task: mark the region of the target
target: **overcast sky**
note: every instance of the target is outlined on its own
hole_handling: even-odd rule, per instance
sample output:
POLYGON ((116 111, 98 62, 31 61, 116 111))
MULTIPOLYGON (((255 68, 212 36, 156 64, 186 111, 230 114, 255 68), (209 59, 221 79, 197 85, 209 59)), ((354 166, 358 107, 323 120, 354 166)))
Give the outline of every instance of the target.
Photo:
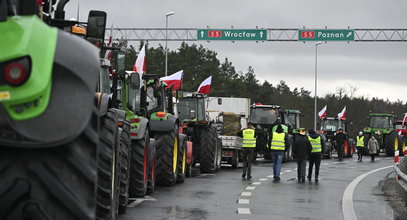
MULTIPOLYGON (((352 28, 407 28, 407 0, 250 0, 160 0, 88 0, 84 1, 76 0, 71 0, 66 7, 67 18, 76 17, 78 2, 80 2, 80 20, 85 22, 89 10, 94 9, 103 10, 108 13, 108 21, 107 26, 145 28, 165 28, 165 16, 167 12, 176 12, 169 19, 169 28, 230 28, 232 24, 236 29, 259 28, 323 28, 327 27, 333 29, 352 28)), ((401 100, 407 102, 407 42, 329 42, 318 46, 318 95, 322 96, 328 93, 335 93, 335 88, 342 86, 354 86, 358 88, 357 96, 388 98, 392 101, 401 100)), ((304 43, 300 42, 237 42, 233 43, 226 41, 208 43, 203 41, 196 41, 205 47, 218 53, 218 57, 223 63, 225 56, 231 61, 238 71, 246 72, 249 66, 253 67, 257 76, 261 81, 266 80, 275 85, 282 79, 292 88, 301 87, 314 92, 315 57, 315 42, 304 43)), ((181 42, 168 42, 169 48, 174 51, 180 46, 181 42)))

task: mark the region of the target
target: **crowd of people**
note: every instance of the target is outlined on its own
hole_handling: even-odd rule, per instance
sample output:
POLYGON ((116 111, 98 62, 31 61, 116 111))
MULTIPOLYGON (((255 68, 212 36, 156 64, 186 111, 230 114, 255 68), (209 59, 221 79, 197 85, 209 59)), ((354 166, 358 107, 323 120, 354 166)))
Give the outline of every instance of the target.
MULTIPOLYGON (((315 165, 314 179, 315 183, 319 181, 319 172, 325 144, 323 138, 315 130, 311 129, 307 132, 303 128, 295 138, 292 148, 292 152, 295 157, 297 164, 297 173, 298 181, 301 183, 305 182, 305 177, 311 182, 315 165), (306 175, 306 168, 307 160, 309 164, 308 169, 308 175, 306 175)), ((270 150, 273 163, 273 177, 275 181, 280 181, 280 174, 284 153, 289 146, 289 137, 281 125, 278 125, 275 131, 271 132, 267 146, 270 150)), ((251 164, 256 144, 256 139, 257 135, 254 127, 248 123, 248 127, 242 130, 239 134, 243 139, 243 171, 242 178, 251 179, 251 164)), ((371 158, 371 162, 374 162, 375 157, 379 151, 379 145, 373 134, 368 140, 363 134, 363 132, 360 132, 356 138, 356 145, 358 156, 358 161, 362 162, 363 155, 369 154, 371 158)), ((337 146, 338 158, 339 162, 343 160, 344 143, 348 140, 348 136, 340 127, 334 136, 335 142, 337 146)))

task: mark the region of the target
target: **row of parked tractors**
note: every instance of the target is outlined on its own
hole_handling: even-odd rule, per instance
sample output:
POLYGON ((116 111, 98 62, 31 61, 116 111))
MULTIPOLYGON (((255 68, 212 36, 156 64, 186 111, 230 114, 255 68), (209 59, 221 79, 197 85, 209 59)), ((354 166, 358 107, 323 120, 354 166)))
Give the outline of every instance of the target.
POLYGON ((157 75, 149 74, 140 75, 135 72, 125 70, 125 54, 117 48, 103 46, 106 22, 106 13, 102 11, 90 11, 87 23, 65 19, 64 7, 68 0, 59 0, 53 18, 49 12, 57 1, 18 0, 0 0, 0 69, 0 176, 0 219, 12 220, 19 219, 81 219, 117 219, 119 214, 125 212, 130 200, 153 192, 156 184, 171 185, 184 182, 186 176, 191 175, 192 167, 199 163, 201 173, 213 173, 220 169, 222 147, 215 129, 206 118, 202 96, 196 95, 174 102, 173 92, 157 75), (113 51, 113 62, 99 58, 106 50, 113 51), (86 27, 82 39, 72 34, 79 27, 86 27))

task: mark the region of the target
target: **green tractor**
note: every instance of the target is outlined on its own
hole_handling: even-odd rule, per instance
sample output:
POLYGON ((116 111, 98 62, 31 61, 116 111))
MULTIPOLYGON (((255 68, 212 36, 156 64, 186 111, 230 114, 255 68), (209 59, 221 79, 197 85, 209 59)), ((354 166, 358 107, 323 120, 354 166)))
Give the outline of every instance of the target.
POLYGON ((2 176, 0 180, 0 219, 10 220, 29 219, 67 219, 90 220, 96 218, 96 190, 98 178, 99 126, 99 110, 94 96, 98 79, 100 62, 98 49, 84 40, 47 25, 37 16, 38 9, 37 0, 18 1, 8 0, 0 0, 0 57, 0 164, 2 176))
MULTIPOLYGON (((301 113, 300 110, 287 109, 280 112, 281 114, 281 120, 284 131, 284 132, 288 133, 289 137, 289 146, 286 150, 284 155, 283 162, 287 162, 293 159, 294 156, 292 152, 292 149, 296 135, 299 135, 300 130, 305 129, 300 127, 300 117, 301 113)), ((274 126, 272 130, 273 131, 277 130, 277 126, 274 126)))
POLYGON ((149 119, 148 129, 151 137, 154 137, 156 149, 155 169, 156 181, 157 184, 170 186, 176 183, 183 183, 186 176, 186 170, 191 160, 187 145, 187 136, 179 133, 179 125, 180 123, 178 117, 174 115, 174 109, 172 88, 169 88, 166 83, 162 82, 158 76, 153 74, 144 74, 143 77, 145 85, 141 91, 141 102, 140 114, 149 119))
POLYGON ((395 114, 379 113, 370 113, 369 118, 370 122, 369 127, 366 127, 363 131, 366 137, 369 138, 374 135, 378 142, 381 150, 383 148, 387 156, 393 156, 395 149, 396 144, 398 147, 398 135, 395 129, 395 114))
POLYGON ((178 115, 182 124, 183 133, 187 135, 189 140, 192 141, 193 155, 193 165, 199 162, 201 173, 214 173, 220 170, 222 159, 222 143, 218 136, 217 129, 211 125, 205 110, 205 96, 202 94, 194 94, 191 96, 181 98, 177 106, 178 115))

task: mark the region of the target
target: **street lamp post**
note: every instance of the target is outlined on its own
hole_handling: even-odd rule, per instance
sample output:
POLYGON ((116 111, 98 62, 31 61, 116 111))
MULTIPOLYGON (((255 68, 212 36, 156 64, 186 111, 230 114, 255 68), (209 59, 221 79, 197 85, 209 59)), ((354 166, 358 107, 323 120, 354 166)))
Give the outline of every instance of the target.
POLYGON ((317 51, 318 45, 322 44, 324 42, 317 42, 315 45, 315 86, 314 103, 314 129, 316 132, 317 128, 317 51))
POLYGON ((167 76, 168 72, 168 54, 167 49, 168 33, 168 17, 175 14, 175 12, 168 12, 166 15, 166 28, 165 45, 165 76, 167 76))

